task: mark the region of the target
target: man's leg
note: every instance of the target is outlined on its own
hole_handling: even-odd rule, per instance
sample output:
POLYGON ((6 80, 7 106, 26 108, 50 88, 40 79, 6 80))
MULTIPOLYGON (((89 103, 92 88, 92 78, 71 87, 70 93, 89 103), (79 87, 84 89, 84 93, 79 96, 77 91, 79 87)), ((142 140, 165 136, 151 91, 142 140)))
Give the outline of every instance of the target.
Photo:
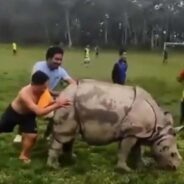
POLYGON ((23 133, 22 136, 22 150, 20 154, 19 159, 26 162, 30 162, 30 154, 31 150, 35 144, 37 136, 37 134, 35 133, 23 133))
POLYGON ((28 115, 27 117, 23 117, 20 125, 20 129, 22 133, 22 150, 20 154, 19 159, 24 161, 25 163, 29 163, 30 161, 30 153, 32 149, 35 144, 37 136, 37 129, 36 116, 34 115, 28 115))
POLYGON ((12 132, 15 126, 17 125, 18 119, 14 112, 13 111, 12 107, 10 106, 8 106, 2 115, 0 121, 0 133, 2 132, 9 133, 7 132, 12 132))

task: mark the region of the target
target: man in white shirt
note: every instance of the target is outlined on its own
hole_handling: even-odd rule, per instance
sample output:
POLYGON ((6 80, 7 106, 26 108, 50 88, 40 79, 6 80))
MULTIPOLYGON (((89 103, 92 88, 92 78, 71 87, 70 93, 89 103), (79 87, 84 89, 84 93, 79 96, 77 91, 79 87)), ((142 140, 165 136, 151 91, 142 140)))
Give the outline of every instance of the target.
MULTIPOLYGON (((61 67, 64 53, 63 49, 57 46, 51 46, 53 47, 49 47, 46 53, 46 60, 42 61, 38 61, 33 67, 33 69, 32 73, 36 72, 37 71, 41 71, 45 73, 49 78, 49 80, 48 84, 49 90, 52 96, 58 96, 59 92, 55 91, 54 90, 60 81, 65 81, 69 84, 72 84, 77 82, 69 76, 65 69, 61 67)), ((49 136, 52 129, 52 125, 53 123, 51 119, 48 124, 47 129, 45 133, 45 138, 47 138, 49 136)), ((15 136, 14 142, 21 142, 22 137, 21 136, 19 131, 19 134, 15 136)))

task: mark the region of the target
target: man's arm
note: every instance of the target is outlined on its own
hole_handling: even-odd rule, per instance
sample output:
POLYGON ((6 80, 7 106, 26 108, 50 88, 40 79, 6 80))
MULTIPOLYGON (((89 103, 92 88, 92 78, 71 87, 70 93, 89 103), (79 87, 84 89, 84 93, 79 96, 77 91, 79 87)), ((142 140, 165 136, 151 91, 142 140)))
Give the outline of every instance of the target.
POLYGON ((75 80, 71 77, 70 76, 64 68, 63 67, 60 71, 61 82, 63 80, 69 84, 77 84, 75 80))
MULTIPOLYGON (((63 67, 60 71, 60 75, 61 81, 64 81, 68 84, 76 84, 77 86, 77 81, 76 81, 71 77, 69 76, 67 72, 66 72, 64 68, 63 67)), ((60 92, 52 90, 50 90, 50 92, 53 97, 57 97, 60 93, 60 92)))
POLYGON ((49 90, 50 93, 55 99, 58 95, 59 97, 60 92, 58 91, 49 90))
MULTIPOLYGON (((75 81, 75 80, 71 78, 68 78, 63 80, 67 82, 67 84, 70 84, 68 85, 73 84, 77 85, 77 81, 75 81)), ((59 96, 60 92, 59 91, 49 90, 50 94, 54 97, 55 97, 59 96)), ((61 81, 62 81, 62 80, 61 79, 61 81)))
POLYGON ((54 102, 50 105, 44 108, 41 108, 36 104, 32 101, 32 99, 25 94, 20 94, 20 97, 23 102, 27 107, 30 111, 34 112, 36 115, 41 116, 45 115, 61 107, 63 107, 67 106, 71 104, 69 100, 65 97, 63 97, 58 101, 54 102))
POLYGON ((69 84, 77 84, 77 82, 73 79, 70 77, 69 78, 65 78, 64 81, 65 81, 69 84))
POLYGON ((126 65, 125 69, 127 72, 128 66, 128 64, 126 60, 125 62, 125 66, 126 65))

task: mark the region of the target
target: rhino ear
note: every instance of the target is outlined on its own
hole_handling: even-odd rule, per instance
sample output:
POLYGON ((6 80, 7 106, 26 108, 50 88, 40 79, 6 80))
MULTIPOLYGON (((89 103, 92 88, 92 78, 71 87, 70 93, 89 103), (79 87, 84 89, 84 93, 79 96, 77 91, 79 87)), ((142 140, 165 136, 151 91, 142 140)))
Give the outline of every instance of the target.
POLYGON ((180 126, 174 128, 176 134, 177 133, 181 131, 184 130, 184 125, 180 126))
POLYGON ((174 121, 171 113, 167 111, 165 111, 164 114, 164 118, 165 122, 171 125, 174 125, 174 121))

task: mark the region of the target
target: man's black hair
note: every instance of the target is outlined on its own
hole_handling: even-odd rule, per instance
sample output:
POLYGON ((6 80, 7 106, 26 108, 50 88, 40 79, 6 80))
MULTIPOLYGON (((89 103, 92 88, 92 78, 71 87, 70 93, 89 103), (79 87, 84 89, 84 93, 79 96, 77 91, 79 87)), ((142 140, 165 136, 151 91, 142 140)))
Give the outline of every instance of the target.
POLYGON ((63 49, 61 47, 57 46, 53 46, 49 47, 46 53, 46 60, 50 59, 48 58, 53 58, 55 54, 62 54, 63 56, 64 52, 63 49))
POLYGON ((45 82, 49 80, 49 78, 44 72, 40 71, 36 71, 32 76, 31 80, 31 84, 36 85, 41 85, 45 83, 45 82))
POLYGON ((122 48, 119 49, 119 53, 120 57, 124 52, 127 52, 126 49, 122 48))

